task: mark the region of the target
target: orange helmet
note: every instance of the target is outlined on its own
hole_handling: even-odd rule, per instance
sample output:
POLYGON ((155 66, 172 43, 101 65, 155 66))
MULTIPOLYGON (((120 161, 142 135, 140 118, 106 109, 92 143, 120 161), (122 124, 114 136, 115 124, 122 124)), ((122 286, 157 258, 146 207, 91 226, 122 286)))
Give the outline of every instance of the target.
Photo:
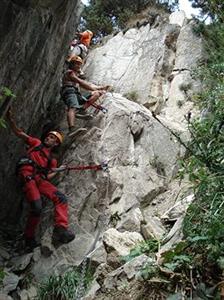
POLYGON ((60 144, 63 142, 63 138, 64 139, 62 134, 56 131, 50 131, 50 133, 49 131, 47 135, 51 134, 55 136, 55 138, 56 136, 60 144))
POLYGON ((91 40, 93 36, 93 33, 89 30, 87 30, 79 34, 80 36, 80 42, 88 47, 89 47, 91 40))
POLYGON ((69 62, 77 62, 81 64, 83 64, 83 62, 82 58, 76 55, 74 55, 70 57, 66 60, 69 62))
POLYGON ((86 32, 88 32, 92 39, 93 33, 93 32, 89 30, 86 30, 86 32))

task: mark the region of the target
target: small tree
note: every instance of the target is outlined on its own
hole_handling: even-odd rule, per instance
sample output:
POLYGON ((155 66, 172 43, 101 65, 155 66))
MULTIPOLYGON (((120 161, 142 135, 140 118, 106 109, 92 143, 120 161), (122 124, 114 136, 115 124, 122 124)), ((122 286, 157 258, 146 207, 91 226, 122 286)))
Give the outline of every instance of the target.
POLYGON ((85 27, 89 29, 95 33, 95 36, 104 36, 111 33, 114 28, 124 29, 127 21, 135 14, 140 12, 144 9, 149 6, 161 5, 169 9, 173 8, 173 6, 178 4, 178 0, 106 0, 90 0, 89 5, 84 8, 83 16, 85 27))
POLYGON ((201 16, 207 15, 212 18, 211 19, 215 20, 215 19, 219 20, 223 22, 224 20, 224 4, 223 0, 190 0, 192 3, 192 7, 197 8, 199 8, 201 11, 201 16))

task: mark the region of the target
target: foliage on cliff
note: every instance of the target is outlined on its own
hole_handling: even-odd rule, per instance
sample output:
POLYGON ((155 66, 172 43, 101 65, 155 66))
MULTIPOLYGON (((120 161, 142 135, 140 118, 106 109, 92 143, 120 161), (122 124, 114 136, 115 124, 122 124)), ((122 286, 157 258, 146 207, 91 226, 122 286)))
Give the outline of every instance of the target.
POLYGON ((137 13, 138 13, 147 7, 154 6, 162 6, 167 9, 171 9, 178 4, 178 0, 137 0, 110 0, 106 1, 102 0, 90 0, 89 5, 85 7, 83 15, 85 27, 91 30, 98 36, 103 36, 111 33, 115 29, 124 29, 127 21, 137 13))
POLYGON ((218 20, 223 22, 224 20, 224 4, 223 0, 190 0, 192 3, 192 7, 197 8, 199 8, 202 16, 206 15, 210 16, 213 20, 218 20))
POLYGON ((224 294, 223 275, 224 277, 224 226, 223 222, 224 208, 224 187, 223 183, 224 177, 224 78, 224 25, 220 22, 216 22, 209 25, 199 24, 194 30, 203 37, 208 56, 207 61, 198 69, 195 75, 202 80, 203 86, 202 92, 195 96, 195 101, 201 112, 200 117, 192 121, 189 121, 189 128, 192 138, 188 145, 189 154, 182 163, 182 168, 179 175, 187 174, 194 190, 195 196, 195 201, 190 206, 185 217, 183 226, 184 240, 178 244, 174 248, 163 255, 163 261, 162 266, 157 271, 157 275, 163 278, 169 277, 169 290, 176 289, 180 283, 179 292, 170 296, 168 299, 178 299, 184 295, 187 299, 191 299, 195 297, 198 299, 220 299, 220 294, 224 294))
POLYGON ((201 94, 197 96, 196 100, 202 112, 200 118, 189 124, 189 128, 192 135, 192 140, 189 146, 193 152, 184 163, 185 171, 189 174, 189 178, 193 185, 195 192, 196 200, 190 207, 184 221, 184 234, 189 243, 187 251, 192 253, 194 258, 192 262, 193 267, 208 284, 215 285, 222 279, 224 268, 224 227, 223 223, 224 205, 224 158, 223 154, 224 144, 224 53, 224 25, 221 23, 215 23, 206 27, 201 26, 200 30, 204 37, 208 55, 208 62, 198 70, 197 74, 202 81, 204 86, 201 94))
POLYGON ((203 88, 201 93, 194 96, 195 104, 199 107, 201 114, 197 119, 189 120, 189 130, 191 134, 191 140, 187 146, 188 151, 188 155, 182 162, 182 167, 180 170, 180 177, 187 174, 194 190, 195 200, 189 208, 185 217, 183 226, 184 240, 179 243, 172 249, 164 253, 159 264, 155 263, 148 264, 142 271, 142 276, 146 280, 146 284, 150 288, 154 278, 157 278, 156 296, 161 297, 155 299, 195 299, 223 299, 219 297, 224 294, 224 226, 223 222, 224 208, 224 114, 224 24, 220 22, 214 22, 208 26, 200 22, 195 28, 195 32, 203 37, 206 50, 207 50, 207 58, 204 64, 199 67, 195 72, 195 76, 201 80, 203 88))

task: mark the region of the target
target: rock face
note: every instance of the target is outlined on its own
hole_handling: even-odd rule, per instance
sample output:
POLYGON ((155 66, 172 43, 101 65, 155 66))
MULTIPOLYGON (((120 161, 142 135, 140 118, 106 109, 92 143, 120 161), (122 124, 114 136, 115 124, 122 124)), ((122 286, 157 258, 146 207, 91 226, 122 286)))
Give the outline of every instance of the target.
MULTIPOLYGON (((182 186, 174 180, 177 170, 177 160, 186 152, 176 137, 187 138, 187 130, 183 121, 185 113, 192 108, 191 96, 193 92, 199 89, 200 85, 191 78, 191 71, 202 57, 201 41, 193 35, 191 23, 186 20, 182 12, 167 18, 158 18, 156 23, 128 30, 125 34, 121 33, 112 38, 104 45, 91 51, 86 66, 86 72, 90 80, 101 84, 105 83, 113 85, 115 92, 106 94, 102 102, 109 112, 105 114, 99 111, 91 121, 77 121, 77 127, 85 126, 88 130, 86 134, 78 138, 68 147, 64 149, 64 160, 76 165, 85 165, 107 161, 109 168, 109 173, 101 171, 86 171, 61 174, 58 183, 59 190, 67 195, 69 200, 69 210, 70 226, 76 233, 76 239, 67 245, 56 248, 51 245, 53 205, 46 205, 39 232, 42 247, 35 250, 31 257, 17 258, 15 264, 21 271, 29 266, 29 271, 37 282, 50 275, 64 273, 68 267, 80 264, 87 255, 96 269, 94 285, 86 299, 144 299, 144 286, 137 275, 145 264, 155 261, 143 255, 123 265, 120 258, 125 255, 138 243, 149 238, 163 239, 172 244, 181 238, 180 228, 189 199, 180 203, 181 207, 175 205, 175 210, 168 210, 173 204, 183 198, 182 186), (171 231, 162 223, 163 215, 177 222, 171 231), (193 39, 194 47, 190 45, 193 39)), ((63 60, 61 46, 63 44, 60 38, 74 20, 74 14, 70 18, 71 1, 48 1, 50 6, 45 7, 46 1, 39 1, 38 11, 41 22, 46 22, 38 49, 34 48, 32 53, 38 53, 33 57, 28 50, 29 58, 20 71, 24 77, 18 76, 19 71, 9 76, 5 67, 4 72, 8 82, 15 81, 21 96, 25 85, 31 84, 32 90, 27 87, 23 103, 15 101, 14 108, 18 112, 17 117, 19 124, 26 127, 31 123, 30 129, 35 131, 38 121, 46 113, 46 109, 58 95, 58 82, 63 60), (49 44, 41 43, 49 34, 53 41, 49 44), (64 18, 61 27, 56 24, 59 17, 64 18), (35 69, 31 68, 30 62, 38 62, 35 69), (59 64, 56 65, 56 57, 52 54, 57 52, 59 64), (44 69, 49 80, 44 82, 44 69), (50 12, 53 14, 52 21, 48 20, 50 12), (31 97, 30 108, 25 110, 31 97), (56 9, 56 2, 62 6, 56 9), (29 69, 34 76, 29 77, 29 69)), ((1 135, 6 145, 1 149, 7 153, 5 157, 11 157, 10 164, 3 168, 2 178, 12 174, 11 167, 15 155, 21 149, 20 145, 16 146, 11 137, 6 137, 6 132, 1 135)), ((4 190, 2 195, 9 202, 0 203, 2 218, 11 210, 13 217, 18 205, 12 210, 11 206, 19 191, 4 190)), ((27 13, 30 18, 36 13, 29 1, 23 2, 18 0, 13 2, 16 7, 23 4, 18 18, 27 13)), ((66 127, 64 118, 60 124, 62 128, 66 127)), ((7 180, 6 188, 14 181, 7 180)), ((6 48, 0 55, 7 52, 6 48)))
POLYGON ((181 122, 184 120, 184 114, 193 108, 190 98, 193 92, 198 91, 200 87, 198 83, 193 80, 191 76, 191 72, 197 65, 203 57, 202 44, 201 39, 193 33, 193 23, 187 20, 183 11, 174 13, 168 18, 163 18, 155 27, 155 24, 149 24, 140 28, 133 28, 129 30, 124 34, 121 32, 111 39, 103 46, 92 51, 88 59, 86 66, 86 71, 89 77, 96 82, 106 82, 113 85, 115 91, 124 95, 129 99, 135 101, 144 105, 157 113, 163 112, 165 116, 173 121, 177 120, 181 122))
MULTIPOLYGON (((30 133, 38 132, 39 135, 47 115, 52 110, 54 110, 59 97, 60 81, 65 56, 69 41, 74 35, 80 12, 80 3, 76 0, 50 0, 46 1, 40 0, 36 1, 26 0, 2 0, 0 4, 1 13, 0 30, 0 57, 1 67, 0 86, 7 86, 15 93, 17 97, 13 104, 13 110, 16 120, 20 126, 30 133)), ((1 200, 0 203, 0 219, 4 219, 7 215, 7 222, 14 220, 20 209, 20 203, 21 193, 15 181, 15 164, 22 152, 22 143, 10 134, 8 130, 1 130, 0 179, 1 200)))
MULTIPOLYGON (((79 264, 94 242, 101 214, 105 217, 106 221, 101 228, 101 236, 106 228, 111 227, 117 228, 118 234, 114 228, 104 234, 103 241, 111 265, 119 265, 114 256, 119 258, 122 253, 127 253, 127 243, 130 250, 138 241, 143 240, 139 232, 141 222, 148 223, 148 219, 142 215, 142 211, 151 205, 156 196, 163 194, 169 187, 169 182, 175 172, 175 162, 183 150, 179 143, 174 140, 170 131, 154 119, 150 111, 143 106, 125 99, 118 94, 108 94, 102 103, 109 109, 106 115, 99 113, 92 121, 88 121, 89 132, 84 136, 73 143, 64 156, 65 160, 73 160, 73 164, 89 164, 93 162, 97 163, 108 161, 110 173, 97 172, 91 171, 73 172, 62 178, 58 188, 69 196, 70 222, 71 226, 76 232, 77 236, 75 240, 69 244, 53 250, 53 254, 46 258, 42 256, 38 258, 32 271, 38 280, 54 271, 59 272, 69 266, 79 264), (128 217, 135 215, 139 225, 128 230, 120 229, 121 223, 126 221, 128 217), (113 234, 115 234, 114 241, 114 251, 109 250, 113 243, 113 234)), ((42 241, 50 240, 50 230, 44 225, 41 231, 46 231, 42 241)), ((45 219, 44 223, 49 224, 45 219)), ((49 210, 47 212, 49 219, 49 210)))

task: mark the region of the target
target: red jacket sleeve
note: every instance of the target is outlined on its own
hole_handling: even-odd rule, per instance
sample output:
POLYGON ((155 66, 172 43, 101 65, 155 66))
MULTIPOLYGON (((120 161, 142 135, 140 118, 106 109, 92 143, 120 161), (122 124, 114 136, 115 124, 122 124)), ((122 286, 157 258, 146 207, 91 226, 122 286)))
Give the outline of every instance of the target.
POLYGON ((40 145, 41 143, 41 141, 37 138, 35 138, 31 136, 30 135, 26 141, 26 145, 27 144, 31 147, 35 147, 40 145))
POLYGON ((57 168, 57 160, 53 158, 51 161, 50 169, 51 168, 57 168))

